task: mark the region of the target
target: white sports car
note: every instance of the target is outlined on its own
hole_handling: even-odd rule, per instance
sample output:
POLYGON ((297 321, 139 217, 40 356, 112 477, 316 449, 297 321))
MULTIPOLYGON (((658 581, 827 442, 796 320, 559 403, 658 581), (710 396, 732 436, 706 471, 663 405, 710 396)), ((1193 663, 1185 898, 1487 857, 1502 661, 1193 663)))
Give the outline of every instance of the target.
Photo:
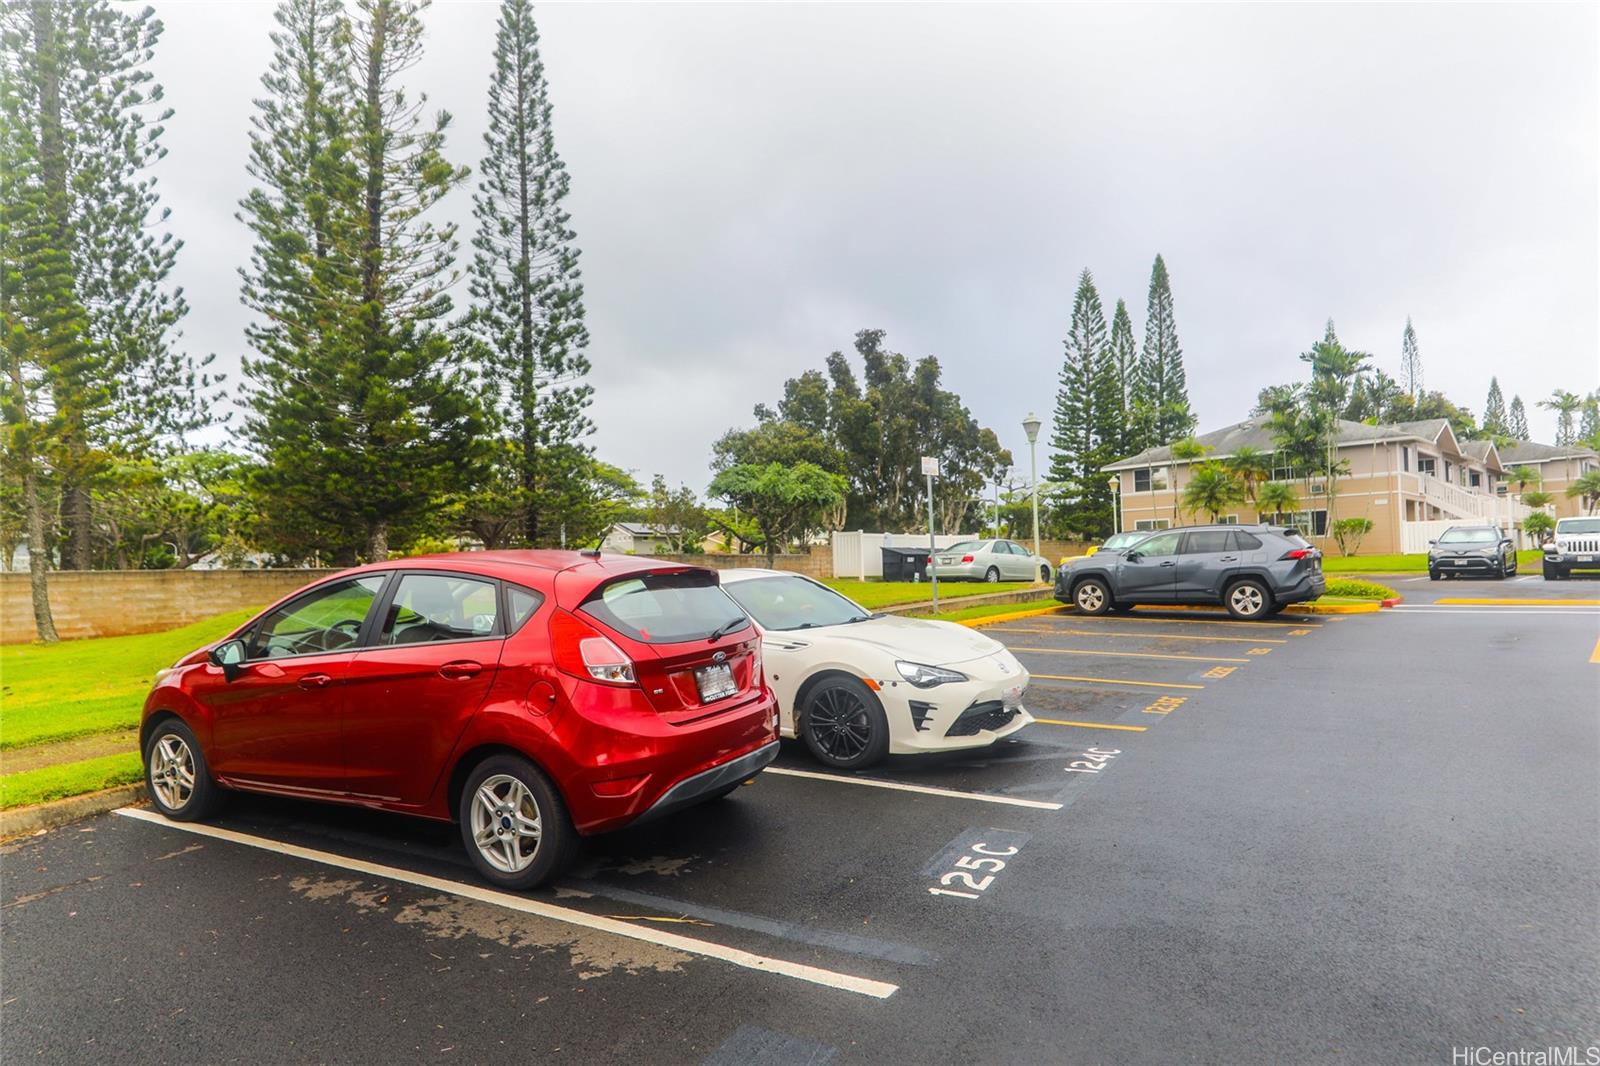
POLYGON ((1030 724, 1034 720, 1021 704, 1030 675, 1004 645, 969 628, 952 623, 872 614, 828 587, 797 574, 761 569, 722 570, 721 586, 753 618, 762 633, 765 673, 779 703, 781 735, 802 738, 817 759, 832 767, 851 770, 867 766, 890 754, 921 753, 985 746, 1030 724))

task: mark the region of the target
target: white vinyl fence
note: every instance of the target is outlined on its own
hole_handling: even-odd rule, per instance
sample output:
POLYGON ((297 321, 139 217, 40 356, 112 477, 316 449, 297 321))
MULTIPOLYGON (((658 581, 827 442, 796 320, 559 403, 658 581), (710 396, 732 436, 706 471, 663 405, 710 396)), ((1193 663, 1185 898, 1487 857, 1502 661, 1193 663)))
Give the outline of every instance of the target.
POLYGON ((1427 553, 1430 541, 1435 539, 1452 526, 1468 524, 1460 520, 1441 520, 1437 521, 1401 521, 1401 553, 1427 553))
MULTIPOLYGON (((856 531, 852 532, 836 532, 832 535, 833 577, 865 579, 883 577, 881 547, 909 547, 926 549, 930 543, 927 534, 870 533, 856 531)), ((972 534, 935 535, 934 543, 937 548, 945 548, 963 540, 974 539, 972 534)))

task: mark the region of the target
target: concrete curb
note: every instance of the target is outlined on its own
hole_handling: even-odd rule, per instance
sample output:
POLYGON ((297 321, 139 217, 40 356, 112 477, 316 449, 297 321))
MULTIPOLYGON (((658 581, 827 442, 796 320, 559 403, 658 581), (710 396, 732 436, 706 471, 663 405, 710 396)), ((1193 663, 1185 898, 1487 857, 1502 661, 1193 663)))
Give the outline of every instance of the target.
POLYGON ((1065 612, 1069 609, 1067 605, 1061 604, 1055 606, 1030 610, 958 620, 957 624, 975 628, 1009 621, 1065 612))
POLYGON ((104 790, 45 803, 0 812, 0 841, 32 835, 86 818, 109 812, 128 805, 144 802, 147 798, 145 786, 139 783, 104 790))
POLYGON ((1375 600, 1369 603, 1349 604, 1321 604, 1311 603, 1299 604, 1285 608, 1282 614, 1313 614, 1346 615, 1379 613, 1384 605, 1381 601, 1375 600))

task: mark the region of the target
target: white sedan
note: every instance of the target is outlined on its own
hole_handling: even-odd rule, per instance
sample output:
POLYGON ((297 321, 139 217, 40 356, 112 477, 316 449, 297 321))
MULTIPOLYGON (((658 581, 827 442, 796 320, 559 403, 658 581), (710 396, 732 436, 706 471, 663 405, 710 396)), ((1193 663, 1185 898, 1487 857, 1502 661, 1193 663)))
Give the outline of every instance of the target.
POLYGON ((924 753, 986 746, 1034 721, 1021 704, 1029 673, 1002 643, 955 623, 874 615, 828 587, 797 574, 760 569, 722 570, 721 587, 753 618, 762 634, 766 677, 779 702, 781 735, 802 738, 816 758, 834 768, 855 769, 873 764, 888 754, 924 753))

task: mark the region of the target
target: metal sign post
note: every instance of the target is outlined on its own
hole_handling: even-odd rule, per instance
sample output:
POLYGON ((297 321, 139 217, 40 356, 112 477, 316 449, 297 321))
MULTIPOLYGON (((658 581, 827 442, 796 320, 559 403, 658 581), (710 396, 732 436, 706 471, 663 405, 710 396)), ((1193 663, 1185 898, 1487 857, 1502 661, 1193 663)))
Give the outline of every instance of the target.
POLYGON ((932 607, 936 614, 938 610, 937 566, 935 542, 933 484, 934 478, 940 474, 939 460, 935 457, 921 457, 921 469, 927 480, 930 549, 929 556, 929 576, 932 589, 932 607))

